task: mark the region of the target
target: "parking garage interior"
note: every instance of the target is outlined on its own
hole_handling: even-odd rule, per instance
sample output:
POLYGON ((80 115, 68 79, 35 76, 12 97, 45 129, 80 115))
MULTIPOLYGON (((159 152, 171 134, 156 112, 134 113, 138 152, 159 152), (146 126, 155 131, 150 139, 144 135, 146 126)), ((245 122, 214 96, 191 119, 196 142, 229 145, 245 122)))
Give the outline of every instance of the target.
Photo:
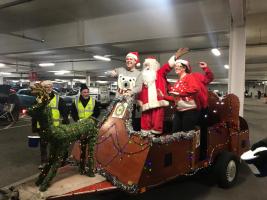
MULTIPOLYGON (((184 55, 183 59, 189 60, 193 71, 202 72, 197 63, 201 61, 207 62, 214 75, 214 80, 208 85, 208 90, 214 92, 221 98, 230 93, 237 95, 240 101, 240 115, 247 121, 249 129, 250 145, 266 137, 267 89, 267 27, 265 21, 267 17, 267 2, 262 0, 124 0, 8 0, 0 1, 0 85, 9 85, 8 89, 0 92, 0 99, 6 95, 17 95, 18 110, 14 118, 6 115, 4 111, 5 100, 1 100, 0 108, 2 113, 0 117, 0 188, 6 188, 26 181, 39 174, 40 153, 38 148, 29 148, 27 136, 32 135, 31 117, 24 113, 25 109, 29 108, 35 100, 29 87, 33 84, 44 80, 52 80, 54 87, 54 91, 60 95, 68 105, 79 93, 81 84, 85 84, 90 88, 90 93, 101 105, 101 114, 97 119, 101 120, 105 114, 106 109, 115 97, 117 87, 117 79, 109 76, 107 72, 116 68, 125 66, 125 57, 128 52, 135 51, 139 52, 141 64, 147 56, 155 56, 162 66, 180 47, 186 47, 190 49, 189 53, 184 55), (220 53, 214 54, 214 48, 220 53)), ((129 195, 122 191, 118 191, 92 195, 74 196, 69 199, 168 199, 212 200, 228 199, 233 200, 263 200, 267 198, 267 178, 256 178, 245 163, 241 162, 239 170, 239 176, 235 186, 228 189, 219 188, 209 178, 206 171, 198 173, 193 176, 180 177, 139 195, 129 195)), ((171 83, 177 82, 177 76, 173 70, 166 79, 171 83)))

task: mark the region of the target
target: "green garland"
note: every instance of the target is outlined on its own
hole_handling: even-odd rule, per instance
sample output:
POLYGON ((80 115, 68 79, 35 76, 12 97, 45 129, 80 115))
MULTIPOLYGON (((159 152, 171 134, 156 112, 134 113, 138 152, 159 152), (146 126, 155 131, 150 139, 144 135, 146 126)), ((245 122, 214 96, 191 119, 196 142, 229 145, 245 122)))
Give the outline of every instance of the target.
MULTIPOLYGON (((85 119, 73 124, 65 125, 60 125, 56 127, 52 126, 49 126, 41 132, 41 137, 45 138, 48 142, 50 147, 50 154, 48 163, 41 172, 35 185, 40 185, 40 191, 44 191, 48 188, 50 183, 55 176, 58 168, 59 168, 64 160, 64 156, 70 144, 75 141, 80 140, 81 142, 81 157, 79 170, 81 174, 85 174, 89 176, 94 176, 94 148, 96 141, 97 131, 96 124, 94 120, 89 118, 90 119, 85 119), (86 173, 86 157, 86 148, 88 144, 88 161, 87 165, 89 170, 86 173)), ((50 108, 46 106, 43 112, 44 116, 43 121, 44 122, 40 121, 40 125, 42 128, 41 124, 45 124, 46 122, 45 118, 48 119, 48 124, 52 124, 51 112, 50 108)))
POLYGON ((36 186, 40 186, 39 191, 45 191, 49 187, 50 183, 55 176, 58 169, 61 165, 64 160, 64 155, 65 155, 70 144, 75 141, 80 140, 81 144, 81 157, 79 170, 81 174, 85 174, 89 176, 94 176, 94 147, 96 143, 96 139, 98 131, 97 129, 95 120, 90 118, 82 120, 76 123, 67 125, 60 125, 56 127, 52 125, 52 113, 50 107, 48 107, 48 101, 41 101, 43 102, 38 102, 29 109, 29 114, 37 119, 40 125, 40 136, 48 142, 50 150, 49 161, 41 172, 36 182, 36 186), (86 173, 86 148, 88 144, 88 161, 87 163, 88 169, 86 173))

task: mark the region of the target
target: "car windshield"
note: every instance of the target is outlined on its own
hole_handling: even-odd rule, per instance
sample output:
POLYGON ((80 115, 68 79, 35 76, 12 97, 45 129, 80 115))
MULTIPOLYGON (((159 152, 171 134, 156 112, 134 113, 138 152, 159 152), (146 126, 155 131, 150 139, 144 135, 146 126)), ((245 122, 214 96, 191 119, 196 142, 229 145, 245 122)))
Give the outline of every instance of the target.
POLYGON ((66 96, 73 96, 78 94, 78 91, 76 90, 72 90, 68 92, 67 91, 66 96))
POLYGON ((19 90, 18 93, 19 94, 24 95, 33 96, 30 89, 21 89, 23 90, 19 90))

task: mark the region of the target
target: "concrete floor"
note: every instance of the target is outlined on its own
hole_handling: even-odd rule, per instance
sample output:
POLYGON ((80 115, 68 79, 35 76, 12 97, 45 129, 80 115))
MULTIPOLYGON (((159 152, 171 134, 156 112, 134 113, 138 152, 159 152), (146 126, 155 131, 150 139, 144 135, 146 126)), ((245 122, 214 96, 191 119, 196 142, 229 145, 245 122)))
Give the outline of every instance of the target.
MULTIPOLYGON (((179 178, 171 182, 137 196, 130 196, 121 191, 77 198, 71 198, 80 200, 85 199, 140 199, 165 199, 163 198, 181 200, 226 200, 267 200, 267 178, 257 178, 252 174, 245 164, 241 164, 240 168, 240 172, 237 184, 232 188, 226 190, 219 188, 212 182, 211 182, 206 173, 201 173, 196 176, 179 178)), ((27 147, 27 136, 31 134, 29 120, 24 118, 12 127, 7 129, 0 129, 0 187, 8 185, 37 173, 38 172, 37 167, 39 163, 39 149, 32 149, 27 147)), ((251 99, 245 99, 245 106, 244 117, 248 122, 250 130, 251 144, 267 136, 267 114, 267 104, 263 104, 263 100, 251 99)))

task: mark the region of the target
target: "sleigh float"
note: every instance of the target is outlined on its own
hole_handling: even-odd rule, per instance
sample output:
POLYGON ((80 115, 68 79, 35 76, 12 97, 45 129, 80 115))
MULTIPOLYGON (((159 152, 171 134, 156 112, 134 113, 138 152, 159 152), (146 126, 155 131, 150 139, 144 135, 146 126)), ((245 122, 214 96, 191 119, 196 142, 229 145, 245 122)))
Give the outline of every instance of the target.
MULTIPOLYGON (((165 126, 165 130, 163 135, 159 137, 144 133, 133 128, 133 124, 132 117, 133 104, 131 99, 116 99, 108 109, 107 114, 101 124, 95 149, 95 159, 97 174, 95 178, 86 177, 66 178, 72 169, 68 166, 60 170, 56 179, 45 195, 47 199, 67 199, 67 197, 85 195, 92 193, 116 189, 120 189, 129 193, 142 193, 153 187, 164 183, 179 176, 186 175, 192 175, 204 168, 213 167, 218 185, 225 188, 230 187, 235 183, 238 173, 239 158, 241 154, 249 149, 249 133, 248 126, 245 120, 239 116, 239 100, 235 95, 231 94, 222 99, 213 93, 209 93, 208 129, 207 134, 207 154, 206 159, 200 161, 200 129, 188 132, 183 132, 171 133, 170 128, 172 123, 171 114, 173 112, 171 108, 167 108, 166 113, 165 126), (61 185, 55 186, 61 180, 61 185), (52 189, 55 193, 50 193, 52 189)), ((27 183, 22 190, 26 190, 27 183)))

